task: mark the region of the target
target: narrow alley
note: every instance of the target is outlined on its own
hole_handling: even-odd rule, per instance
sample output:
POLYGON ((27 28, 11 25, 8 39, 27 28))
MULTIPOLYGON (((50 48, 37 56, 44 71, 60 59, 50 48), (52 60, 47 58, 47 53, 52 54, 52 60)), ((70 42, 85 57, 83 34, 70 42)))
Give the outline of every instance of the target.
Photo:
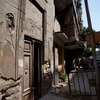
MULTIPOLYGON (((92 54, 92 49, 90 44, 86 40, 87 35, 89 35, 88 27, 84 28, 83 24, 82 15, 82 0, 0 0, 0 100, 85 100, 96 100, 97 93, 100 89, 96 87, 99 87, 99 73, 97 65, 93 55, 92 54), (90 62, 96 71, 85 71, 84 65, 82 70, 75 70, 76 68, 80 68, 82 58, 89 59, 90 57, 94 58, 90 60, 90 62), (78 64, 74 64, 73 62, 77 57, 78 64)), ((98 58, 98 62, 100 62, 100 31, 94 33, 98 37, 96 42, 94 46, 98 47, 99 51, 97 52, 98 58)), ((86 65, 86 69, 90 69, 90 67, 86 65)), ((87 60, 84 60, 85 63, 87 64, 87 60)), ((84 0, 87 1, 89 0, 84 0)))

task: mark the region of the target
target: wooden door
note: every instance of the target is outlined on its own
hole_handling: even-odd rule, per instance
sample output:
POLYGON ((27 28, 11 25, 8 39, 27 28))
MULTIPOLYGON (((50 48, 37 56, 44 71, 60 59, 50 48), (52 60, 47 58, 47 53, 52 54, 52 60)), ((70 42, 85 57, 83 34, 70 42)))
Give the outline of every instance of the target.
POLYGON ((33 57, 34 53, 33 55, 34 51, 34 44, 32 43, 33 42, 27 39, 25 39, 24 44, 24 67, 23 74, 24 72, 23 81, 23 100, 34 100, 34 85, 33 87, 34 79, 34 78, 33 74, 34 76, 33 72, 34 74, 33 67, 34 69, 33 60, 34 58, 33 57))

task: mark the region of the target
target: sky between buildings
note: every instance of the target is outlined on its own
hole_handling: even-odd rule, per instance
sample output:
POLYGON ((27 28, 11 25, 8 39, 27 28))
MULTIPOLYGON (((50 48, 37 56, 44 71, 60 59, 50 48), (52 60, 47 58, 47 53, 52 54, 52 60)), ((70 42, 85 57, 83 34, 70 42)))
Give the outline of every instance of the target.
MULTIPOLYGON (((87 0, 88 2, 88 3, 90 14, 91 19, 92 27, 95 31, 100 31, 100 0, 87 0)), ((84 0, 82 0, 82 16, 83 22, 83 26, 88 27, 87 19, 86 14, 84 2, 84 0)))

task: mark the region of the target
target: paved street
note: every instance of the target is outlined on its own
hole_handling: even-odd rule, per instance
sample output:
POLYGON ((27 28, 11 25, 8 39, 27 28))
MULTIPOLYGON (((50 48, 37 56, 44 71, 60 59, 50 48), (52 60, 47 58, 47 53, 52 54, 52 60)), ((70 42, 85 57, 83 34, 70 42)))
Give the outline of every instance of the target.
POLYGON ((39 100, 70 100, 68 99, 67 99, 60 97, 49 94, 48 94, 44 96, 39 100))
MULTIPOLYGON (((62 82, 55 86, 53 85, 51 90, 39 100, 71 100, 65 97, 67 92, 65 92, 67 87, 67 89, 68 89, 67 86, 67 80, 66 82, 62 82)), ((67 91, 68 91, 68 90, 67 90, 67 91)))

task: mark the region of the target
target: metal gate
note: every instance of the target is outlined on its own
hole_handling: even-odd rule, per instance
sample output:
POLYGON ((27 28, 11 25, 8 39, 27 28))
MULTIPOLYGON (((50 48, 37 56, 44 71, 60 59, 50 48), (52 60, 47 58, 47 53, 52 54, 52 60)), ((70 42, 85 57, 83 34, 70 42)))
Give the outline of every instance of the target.
POLYGON ((75 95, 88 96, 97 96, 96 87, 96 83, 95 78, 96 80, 95 76, 95 72, 94 71, 86 70, 76 70, 78 71, 74 70, 70 72, 68 76, 69 92, 70 90, 71 95, 75 95))

